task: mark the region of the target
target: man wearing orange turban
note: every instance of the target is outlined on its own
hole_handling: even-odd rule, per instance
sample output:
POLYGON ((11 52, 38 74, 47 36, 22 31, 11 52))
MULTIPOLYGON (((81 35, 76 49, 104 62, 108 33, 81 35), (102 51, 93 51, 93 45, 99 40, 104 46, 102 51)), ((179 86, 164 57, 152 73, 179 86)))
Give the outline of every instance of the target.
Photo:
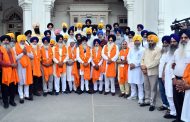
POLYGON ((144 52, 144 48, 141 45, 142 41, 142 37, 140 35, 136 35, 133 37, 134 47, 130 47, 132 48, 130 50, 127 58, 129 66, 128 71, 128 80, 131 86, 131 94, 129 98, 128 98, 129 100, 136 99, 137 97, 137 92, 136 85, 138 88, 138 103, 141 104, 143 103, 144 94, 144 90, 143 85, 144 81, 143 74, 140 67, 141 60, 144 52))
POLYGON ((141 68, 144 74, 144 83, 145 95, 145 99, 144 104, 141 104, 141 106, 145 106, 150 105, 149 111, 154 111, 156 102, 157 86, 158 71, 158 67, 161 56, 161 49, 156 46, 156 45, 159 40, 157 36, 152 34, 148 36, 148 43, 149 47, 146 49, 145 50, 144 54, 141 61, 141 68))
POLYGON ((29 97, 29 84, 30 86, 33 82, 32 75, 32 71, 31 60, 33 57, 33 55, 29 46, 28 45, 27 46, 25 42, 26 40, 26 36, 24 35, 18 35, 17 38, 17 42, 15 46, 16 47, 13 47, 14 52, 16 55, 16 59, 18 63, 18 69, 17 67, 19 77, 18 90, 19 95, 20 99, 20 103, 23 104, 24 102, 24 98, 28 100, 32 100, 33 99, 29 97))

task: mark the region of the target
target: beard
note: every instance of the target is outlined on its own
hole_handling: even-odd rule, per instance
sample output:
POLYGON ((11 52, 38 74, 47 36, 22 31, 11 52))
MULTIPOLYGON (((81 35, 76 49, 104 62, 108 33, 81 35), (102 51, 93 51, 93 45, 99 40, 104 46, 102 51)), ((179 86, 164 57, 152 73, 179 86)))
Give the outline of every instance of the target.
POLYGON ((67 29, 68 28, 63 28, 63 32, 66 33, 67 29))
POLYGON ((8 44, 2 44, 2 45, 7 51, 10 50, 11 46, 8 44))
POLYGON ((153 50, 155 48, 156 44, 149 43, 148 46, 150 50, 153 50))
POLYGON ((45 50, 47 50, 49 47, 49 45, 44 45, 45 50))
POLYGON ((32 46, 32 48, 36 49, 37 48, 37 44, 31 44, 32 46))
POLYGON ((134 48, 135 50, 139 50, 140 44, 136 45, 138 44, 134 44, 134 48))
POLYGON ((184 58, 186 55, 187 48, 188 50, 190 47, 190 41, 186 42, 188 43, 179 43, 179 49, 178 47, 179 53, 178 55, 182 58, 184 58))
POLYGON ((63 45, 64 44, 59 42, 58 44, 59 48, 62 48, 63 45))
POLYGON ((15 42, 10 42, 10 46, 13 47, 15 46, 15 42))
POLYGON ((162 51, 161 49, 162 53, 164 53, 168 52, 169 48, 170 47, 162 47, 162 51))
POLYGON ((93 36, 96 36, 96 32, 93 32, 93 36))
POLYGON ((178 45, 170 45, 169 52, 169 54, 173 55, 175 51, 178 47, 178 45))
POLYGON ((86 51, 87 45, 86 43, 82 43, 83 49, 85 49, 86 51))
POLYGON ((39 28, 34 28, 35 35, 36 34, 40 34, 40 32, 39 28))

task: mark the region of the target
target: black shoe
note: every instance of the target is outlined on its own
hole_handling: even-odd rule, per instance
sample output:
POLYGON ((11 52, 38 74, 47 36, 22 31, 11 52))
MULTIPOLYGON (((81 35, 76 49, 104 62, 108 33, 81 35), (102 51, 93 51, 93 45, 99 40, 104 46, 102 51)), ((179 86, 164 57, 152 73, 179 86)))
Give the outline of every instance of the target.
POLYGON ((56 97, 58 94, 59 96, 59 92, 55 92, 56 97))
POLYGON ((19 103, 20 102, 22 105, 24 103, 24 99, 20 99, 19 103))
POLYGON ((9 104, 7 102, 5 105, 4 103, 4 108, 7 109, 9 108, 9 104))
POLYGON ((114 95, 115 97, 115 93, 111 93, 113 97, 114 95))
POLYGON ((154 111, 155 110, 155 106, 150 106, 149 109, 149 111, 154 111))
POLYGON ((176 116, 169 114, 165 114, 163 117, 167 119, 175 119, 176 117, 176 116))
POLYGON ((163 111, 168 110, 168 108, 164 106, 161 106, 156 109, 159 111, 163 111))
POLYGON ((36 96, 40 96, 42 95, 38 92, 37 92, 32 93, 36 96))
POLYGON ((17 105, 14 101, 10 101, 9 104, 12 106, 16 106, 17 105))
POLYGON ((125 95, 126 94, 122 93, 118 96, 120 97, 124 97, 125 95))
POLYGON ((86 92, 86 93, 91 94, 93 93, 91 92, 93 91, 89 90, 87 91, 86 92))
POLYGON ((97 93, 98 91, 97 90, 93 90, 93 93, 97 93))
POLYGON ((110 92, 105 92, 104 95, 108 95, 109 93, 110 92))
POLYGON ((55 93, 51 92, 48 92, 49 95, 53 95, 55 93))
POLYGON ((62 93, 66 94, 70 93, 68 91, 63 91, 62 93))
POLYGON ((150 103, 143 103, 139 105, 141 106, 140 107, 150 106, 150 103))
POLYGON ((47 96, 47 92, 44 92, 43 95, 45 98, 47 96))
POLYGON ((84 92, 80 90, 78 90, 74 92, 77 93, 79 95, 80 95, 84 92))
POLYGON ((125 94, 124 97, 124 98, 128 98, 130 95, 129 94, 125 94))
POLYGON ((103 94, 103 91, 99 91, 99 94, 103 94))
POLYGON ((32 101, 33 99, 33 97, 25 97, 26 100, 32 101))

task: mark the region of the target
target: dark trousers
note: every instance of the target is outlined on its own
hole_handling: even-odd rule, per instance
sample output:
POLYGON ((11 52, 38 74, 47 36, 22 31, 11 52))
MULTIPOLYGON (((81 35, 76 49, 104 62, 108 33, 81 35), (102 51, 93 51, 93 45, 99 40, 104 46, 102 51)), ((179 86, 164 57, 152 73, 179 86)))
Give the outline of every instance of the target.
MULTIPOLYGON (((176 89, 176 87, 177 86, 173 85, 173 95, 174 103, 176 110, 177 116, 176 120, 177 118, 177 122, 180 122, 181 120, 181 116, 183 104, 184 98, 185 93, 183 92, 178 92, 176 89)), ((181 79, 183 78, 180 77, 175 77, 180 80, 181 79)))
POLYGON ((32 94, 37 92, 41 90, 42 90, 42 81, 41 77, 33 76, 33 85, 32 83, 29 87, 29 94, 32 95, 32 94))
POLYGON ((166 95, 165 91, 164 82, 163 83, 162 78, 158 78, 159 88, 160 95, 162 100, 163 105, 167 105, 165 106, 169 107, 169 105, 166 95))
POLYGON ((4 104, 8 104, 9 101, 13 102, 15 97, 15 87, 14 83, 12 83, 8 86, 4 84, 1 85, 2 92, 2 96, 3 102, 4 104))

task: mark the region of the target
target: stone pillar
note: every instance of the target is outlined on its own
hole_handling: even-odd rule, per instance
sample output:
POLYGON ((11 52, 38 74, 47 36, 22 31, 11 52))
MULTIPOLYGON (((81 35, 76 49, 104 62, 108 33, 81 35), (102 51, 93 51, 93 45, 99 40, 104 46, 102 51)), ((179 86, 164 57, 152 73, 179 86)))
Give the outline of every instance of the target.
MULTIPOLYGON (((162 40, 161 39, 164 35, 164 17, 165 19, 164 13, 164 9, 165 3, 164 5, 164 0, 159 0, 159 8, 158 21, 158 35, 160 40, 162 40)), ((162 41, 159 41, 159 45, 161 46, 162 45, 161 42, 162 41)))
POLYGON ((27 30, 31 30, 32 28, 32 1, 30 0, 20 0, 18 1, 19 7, 20 5, 23 11, 23 33, 27 30))
POLYGON ((127 9, 128 13, 127 12, 128 22, 128 26, 132 29, 130 30, 135 30, 136 29, 134 25, 134 0, 122 0, 124 1, 124 5, 127 9))
POLYGON ((47 0, 43 1, 45 2, 45 22, 46 26, 50 21, 51 23, 51 11, 54 6, 54 4, 55 0, 47 0))

